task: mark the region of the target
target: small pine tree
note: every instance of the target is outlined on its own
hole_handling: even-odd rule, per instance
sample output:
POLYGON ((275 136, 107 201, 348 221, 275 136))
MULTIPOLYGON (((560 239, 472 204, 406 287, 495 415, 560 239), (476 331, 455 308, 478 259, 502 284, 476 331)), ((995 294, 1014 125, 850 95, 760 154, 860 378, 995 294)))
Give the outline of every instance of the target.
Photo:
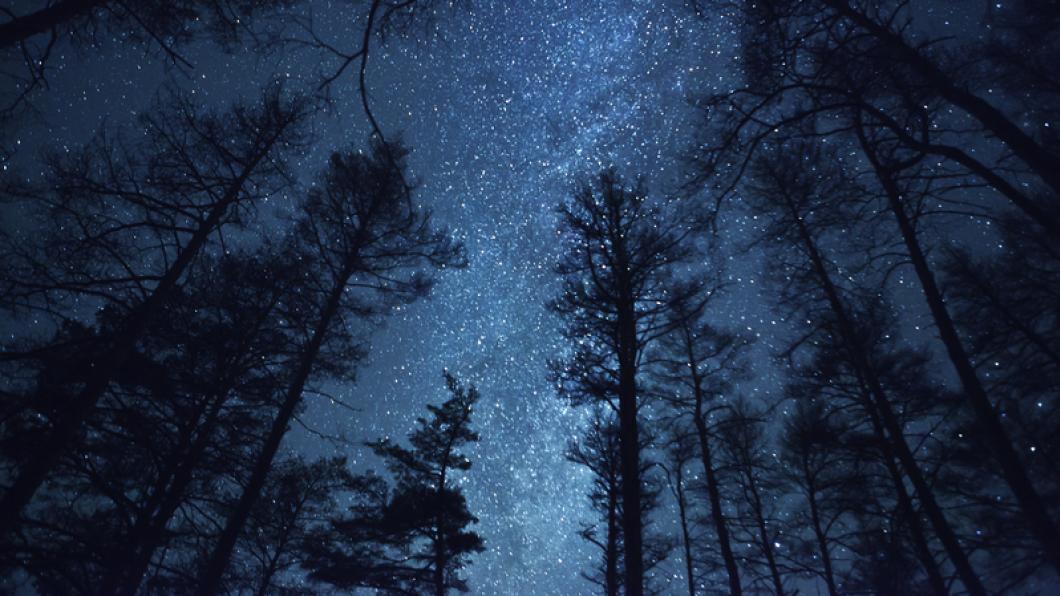
POLYGON ((483 550, 482 537, 467 528, 478 521, 468 508, 462 489, 452 484, 452 471, 469 471, 472 462, 459 449, 478 440, 478 434, 470 428, 470 416, 479 395, 474 385, 466 388, 454 377, 446 372, 445 379, 452 397, 440 406, 427 405, 431 419, 418 418, 416 429, 409 436, 410 449, 386 439, 368 443, 374 452, 384 459, 395 483, 392 489, 380 488, 381 479, 371 474, 360 477, 360 484, 373 489, 345 518, 333 521, 321 540, 313 541, 305 563, 311 578, 344 589, 366 587, 415 593, 431 593, 442 596, 452 589, 467 592, 467 582, 457 574, 469 561, 469 555, 483 550))

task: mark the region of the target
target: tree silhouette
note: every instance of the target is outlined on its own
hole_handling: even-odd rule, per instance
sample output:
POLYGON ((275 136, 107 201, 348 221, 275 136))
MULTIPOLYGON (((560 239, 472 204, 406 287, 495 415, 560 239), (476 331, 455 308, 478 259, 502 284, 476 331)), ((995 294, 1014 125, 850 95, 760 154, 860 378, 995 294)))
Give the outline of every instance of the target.
POLYGON ((667 474, 667 481, 677 505, 680 534, 680 541, 685 567, 686 580, 689 596, 695 596, 698 577, 694 542, 699 536, 693 536, 693 511, 687 487, 690 483, 687 477, 687 468, 690 462, 695 461, 696 451, 695 434, 678 424, 670 426, 665 449, 666 458, 665 467, 667 474))
POLYGON ((308 541, 317 539, 325 520, 339 508, 338 500, 357 485, 357 480, 349 472, 344 458, 323 459, 309 463, 299 458, 290 458, 278 462, 274 467, 262 494, 248 520, 247 531, 241 536, 238 548, 241 557, 230 568, 230 572, 238 577, 226 579, 226 584, 238 591, 245 589, 261 596, 269 594, 298 592, 292 581, 284 579, 299 566, 308 541))
POLYGON ((429 214, 417 212, 404 193, 404 178, 392 163, 392 156, 404 154, 400 148, 375 146, 372 154, 334 154, 318 185, 306 198, 287 249, 304 269, 297 301, 293 302, 292 320, 299 343, 291 363, 285 394, 240 497, 225 522, 221 535, 204 565, 197 590, 203 594, 216 593, 237 540, 260 493, 308 382, 315 373, 338 375, 351 370, 362 350, 348 317, 355 317, 365 321, 388 313, 394 305, 410 302, 426 295, 432 282, 422 271, 424 267, 462 266, 462 248, 452 243, 446 234, 432 229, 429 214))
POLYGON ((744 401, 737 401, 728 409, 723 423, 720 427, 722 465, 732 476, 733 492, 736 496, 737 513, 734 519, 737 539, 752 545, 756 558, 752 567, 760 576, 755 580, 764 581, 775 594, 782 595, 788 592, 786 588, 778 552, 781 547, 779 531, 773 529, 778 526, 777 480, 773 466, 766 452, 767 444, 764 437, 763 414, 754 410, 744 401), (764 573, 754 568, 765 567, 764 573))
MULTIPOLYGON (((588 495, 591 506, 602 521, 602 531, 599 522, 584 524, 579 534, 585 540, 600 550, 599 563, 589 572, 583 572, 582 577, 601 588, 607 595, 624 593, 624 577, 621 571, 625 558, 625 541, 621 521, 625 505, 622 499, 621 457, 618 425, 613 414, 603 410, 598 406, 581 440, 573 440, 568 444, 567 459, 588 469, 592 475, 591 489, 588 495)), ((644 588, 647 593, 664 593, 652 571, 665 560, 676 545, 676 541, 664 533, 654 529, 652 517, 661 506, 664 486, 656 473, 657 463, 646 457, 641 460, 640 475, 643 485, 640 502, 643 533, 645 582, 644 588)), ((653 443, 653 438, 643 426, 639 449, 646 452, 653 443)))
POLYGON ((722 331, 706 323, 702 318, 711 298, 719 290, 715 288, 707 292, 680 294, 672 301, 669 315, 671 331, 661 338, 658 350, 652 354, 651 380, 660 386, 654 390, 663 395, 675 417, 681 420, 690 420, 697 440, 698 456, 703 469, 704 486, 708 499, 711 523, 726 572, 730 594, 742 594, 739 570, 722 501, 723 493, 716 460, 718 421, 727 405, 725 399, 739 379, 745 376, 745 353, 750 341, 737 335, 722 331))
POLYGON ((857 115, 857 136, 861 147, 883 191, 887 206, 895 219, 946 353, 956 372, 970 406, 983 430, 987 442, 1017 502, 1029 528, 1042 545, 1046 556, 1055 567, 1060 571, 1060 531, 1053 520, 1048 507, 1031 480, 1018 453, 970 359, 939 289, 937 278, 917 234, 915 222, 910 216, 908 201, 920 195, 919 184, 903 185, 901 179, 902 171, 920 159, 914 158, 910 164, 903 155, 894 153, 886 138, 868 131, 857 115))
POLYGON ((114 0, 59 0, 19 14, 5 8, 5 21, 0 24, 0 55, 6 60, 2 73, 12 84, 4 93, 0 110, 0 125, 13 124, 31 108, 33 94, 47 88, 53 59, 71 50, 96 50, 110 38, 135 43, 164 58, 167 63, 181 70, 190 70, 194 66, 181 52, 196 41, 208 40, 227 52, 275 35, 267 35, 263 24, 275 18, 298 0, 267 0, 259 2, 233 2, 225 0, 183 0, 167 1, 153 0, 131 3, 114 0))
POLYGON ((576 403, 603 401, 609 403, 618 416, 623 508, 624 584, 627 595, 644 593, 645 548, 643 543, 642 498, 639 409, 643 400, 638 387, 638 375, 644 350, 667 329, 666 314, 675 292, 696 292, 696 286, 673 286, 671 270, 693 257, 689 237, 694 228, 691 221, 676 214, 672 207, 650 203, 642 188, 627 188, 614 172, 603 172, 593 184, 582 186, 569 203, 559 206, 565 253, 555 271, 564 279, 563 294, 549 304, 551 309, 566 321, 565 335, 574 343, 572 357, 553 362, 553 370, 562 394, 576 403))
POLYGON ((4 193, 38 216, 51 215, 53 223, 32 239, 5 235, 0 301, 9 311, 58 315, 66 304, 84 300, 115 309, 117 322, 109 331, 105 343, 87 366, 91 372, 42 431, 46 436, 32 456, 24 462, 3 495, 0 534, 18 529, 21 513, 62 456, 76 446, 82 426, 148 329, 149 321, 178 290, 185 274, 224 227, 239 223, 256 200, 289 184, 286 159, 301 146, 304 135, 301 129, 311 110, 305 100, 288 98, 278 86, 266 90, 259 104, 237 105, 223 114, 199 111, 179 95, 160 106, 160 114, 143 117, 144 133, 135 147, 100 136, 80 152, 50 158, 48 171, 40 181, 6 187, 4 193))
POLYGON ((772 214, 777 239, 787 238, 804 260, 797 267, 791 288, 793 297, 799 302, 810 296, 817 296, 826 313, 809 312, 820 321, 833 321, 847 353, 873 400, 872 409, 886 433, 905 474, 913 484, 935 530, 967 586, 982 586, 948 521, 934 498, 932 490, 904 437, 904 433, 891 405, 891 400, 882 383, 856 316, 830 272, 835 266, 827 260, 820 247, 821 236, 844 225, 843 208, 857 193, 857 187, 846 182, 842 171, 834 166, 828 171, 818 151, 805 145, 796 145, 806 152, 762 157, 755 165, 751 193, 763 201, 759 206, 772 214), (820 208, 820 201, 828 201, 834 208, 820 208))
POLYGON ((813 542, 811 560, 820 560, 820 573, 831 596, 839 595, 839 584, 834 566, 835 553, 841 549, 841 538, 835 535, 834 529, 845 510, 842 502, 847 488, 851 483, 847 462, 843 461, 844 451, 838 443, 842 432, 819 402, 798 401, 793 415, 786 422, 781 443, 784 449, 782 456, 788 468, 787 480, 805 501, 807 517, 799 514, 795 526, 812 528, 813 542))
POLYGON ((308 543, 305 567, 310 571, 309 578, 343 589, 364 587, 399 593, 444 595, 451 590, 468 591, 467 583, 458 573, 468 563, 468 556, 484 549, 481 537, 468 528, 478 520, 469 512, 462 490, 452 482, 454 474, 469 470, 472 462, 459 450, 478 440, 478 434, 470 428, 470 418, 479 395, 474 385, 466 388, 446 372, 446 385, 452 397, 439 406, 427 405, 431 419, 417 418, 417 428, 409 434, 410 449, 386 439, 367 444, 384 460, 393 478, 393 485, 390 489, 382 479, 373 475, 359 477, 365 498, 350 510, 350 515, 332 520, 319 539, 308 543))
MULTIPOLYGON (((232 255, 219 259, 203 259, 149 325, 135 355, 122 370, 87 423, 79 449, 63 456, 36 504, 27 511, 22 530, 9 541, 15 559, 41 581, 56 581, 46 577, 59 567, 79 570, 79 581, 105 593, 135 593, 158 551, 178 552, 175 535, 186 531, 176 527, 216 495, 225 475, 238 475, 243 459, 251 455, 253 430, 263 424, 279 385, 271 375, 287 344, 276 318, 279 303, 286 291, 284 266, 267 254, 232 255), (69 511, 69 498, 82 504, 69 511)), ((5 425, 5 457, 17 461, 32 456, 39 417, 37 410, 48 405, 34 401, 5 425)), ((63 366, 56 373, 46 372, 39 377, 53 395, 77 389, 81 378, 91 372, 63 366)), ((97 335, 106 336, 113 320, 104 310, 97 335)), ((48 351, 65 349, 60 341, 48 351)))

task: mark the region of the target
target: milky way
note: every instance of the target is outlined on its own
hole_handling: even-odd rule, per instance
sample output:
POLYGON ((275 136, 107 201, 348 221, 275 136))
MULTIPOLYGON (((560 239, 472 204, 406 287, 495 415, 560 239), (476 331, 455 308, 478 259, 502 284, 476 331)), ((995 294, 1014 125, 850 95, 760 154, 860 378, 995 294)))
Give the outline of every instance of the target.
MULTIPOLYGON (((557 323, 543 306, 556 291, 553 210, 580 178, 610 164, 629 176, 642 175, 657 189, 677 188, 681 157, 692 141, 694 91, 709 91, 725 83, 721 61, 732 44, 719 19, 706 23, 678 2, 669 8, 654 2, 577 2, 480 3, 441 15, 436 36, 425 42, 392 40, 372 67, 372 99, 385 129, 404 131, 404 139, 413 149, 411 165, 421 184, 417 196, 468 245, 469 268, 443 275, 430 301, 415 305, 391 320, 375 341, 372 356, 357 385, 342 389, 346 400, 365 409, 359 416, 320 404, 306 418, 329 433, 404 435, 426 402, 443 398, 442 369, 447 368, 478 384, 484 397, 475 415, 483 440, 472 453, 474 467, 465 479, 469 503, 481 520, 478 528, 488 546, 468 570, 475 593, 587 593, 590 585, 578 576, 595 555, 577 535, 580 521, 587 521, 587 477, 562 457, 581 415, 557 398, 546 378, 546 360, 562 350, 557 323)), ((320 449, 308 436, 297 443, 320 449)))
MULTIPOLYGON (((557 323, 544 305, 556 293, 554 208, 584 176, 611 165, 627 176, 642 176, 655 192, 677 191, 684 171, 683 159, 694 140, 695 96, 727 88, 735 39, 724 17, 697 17, 682 1, 480 1, 439 13, 432 26, 407 38, 393 37, 374 49, 369 65, 370 100, 384 131, 411 146, 410 168, 419 185, 415 197, 468 248, 469 267, 441 274, 432 298, 397 312, 373 338, 372 350, 356 384, 326 388, 357 412, 311 396, 300 425, 288 437, 288 448, 313 456, 343 454, 359 467, 373 464, 355 443, 383 435, 404 437, 426 404, 444 399, 443 368, 477 384, 483 396, 474 420, 483 439, 471 453, 475 467, 462 480, 487 548, 467 570, 474 593, 587 593, 590 585, 578 576, 596 556, 577 535, 580 522, 587 521, 588 477, 562 456, 583 415, 560 400, 546 378, 546 361, 563 351, 557 323), (319 435, 347 437, 355 446, 326 440, 319 435)), ((104 121, 109 125, 127 124, 167 79, 219 105, 250 91, 277 71, 295 86, 310 86, 333 65, 308 51, 259 59, 245 54, 223 55, 210 46, 187 50, 195 68, 183 74, 168 72, 159 58, 118 40, 88 53, 68 52, 56 58, 51 90, 40 102, 43 121, 20 130, 23 147, 78 142, 104 121)), ((360 108, 354 75, 347 73, 332 86, 333 111, 319 120, 314 150, 302 160, 301 175, 309 181, 333 149, 365 145, 369 130, 360 108)), ((296 9, 344 48, 356 46, 364 7, 343 2, 314 2, 296 9)), ((759 316, 739 308, 720 315, 740 325, 759 316)), ((281 211, 293 203, 294 197, 272 197, 271 204, 281 211)))

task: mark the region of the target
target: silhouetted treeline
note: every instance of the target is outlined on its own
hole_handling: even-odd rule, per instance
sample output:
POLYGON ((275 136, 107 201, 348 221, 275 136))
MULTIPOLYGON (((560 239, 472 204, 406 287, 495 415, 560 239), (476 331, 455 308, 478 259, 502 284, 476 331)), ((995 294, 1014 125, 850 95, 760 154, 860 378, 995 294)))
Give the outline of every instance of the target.
POLYGON ((1060 12, 1039 2, 1009 2, 962 8, 963 26, 949 29, 946 17, 917 2, 793 1, 697 4, 702 15, 723 13, 740 27, 739 86, 705 99, 689 192, 670 199, 608 171, 560 207, 565 253, 556 270, 565 285, 552 306, 565 323, 570 355, 556 359, 552 372, 562 394, 576 404, 596 403, 595 421, 570 456, 592 470, 595 482, 589 497, 601 520, 582 533, 604 556, 585 576, 607 593, 641 594, 660 582, 673 593, 982 594, 1055 590, 1060 562, 1060 489, 1055 465, 1060 365, 1060 146, 1055 132, 1060 12), (784 345, 771 345, 772 362, 749 359, 760 347, 727 325, 714 306, 727 295, 719 251, 728 246, 761 261, 776 319, 786 324, 784 345), (644 546, 648 524, 670 529, 673 561, 652 573, 644 546), (666 507, 638 507, 653 482, 646 468, 664 468, 670 491, 666 507), (767 371, 782 378, 778 389, 748 391, 767 371))

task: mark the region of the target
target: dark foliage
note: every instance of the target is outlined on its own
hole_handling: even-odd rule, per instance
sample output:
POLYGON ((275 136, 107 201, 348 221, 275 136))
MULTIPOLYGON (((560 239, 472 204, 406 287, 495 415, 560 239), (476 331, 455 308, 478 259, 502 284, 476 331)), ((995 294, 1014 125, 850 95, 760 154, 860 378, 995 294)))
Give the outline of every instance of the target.
POLYGON ((384 460, 393 480, 390 484, 372 473, 354 478, 360 498, 346 516, 333 518, 305 546, 304 566, 313 580, 326 583, 340 589, 373 588, 386 593, 427 594, 443 595, 452 590, 467 592, 469 588, 459 571, 468 564, 470 555, 484 550, 483 539, 469 528, 478 521, 469 511, 462 490, 454 481, 454 475, 470 470, 471 462, 460 450, 479 439, 469 424, 473 408, 479 397, 475 386, 464 387, 447 372, 446 381, 451 397, 440 406, 428 405, 431 419, 417 419, 417 428, 409 436, 410 449, 388 440, 379 440, 368 445, 384 460))

